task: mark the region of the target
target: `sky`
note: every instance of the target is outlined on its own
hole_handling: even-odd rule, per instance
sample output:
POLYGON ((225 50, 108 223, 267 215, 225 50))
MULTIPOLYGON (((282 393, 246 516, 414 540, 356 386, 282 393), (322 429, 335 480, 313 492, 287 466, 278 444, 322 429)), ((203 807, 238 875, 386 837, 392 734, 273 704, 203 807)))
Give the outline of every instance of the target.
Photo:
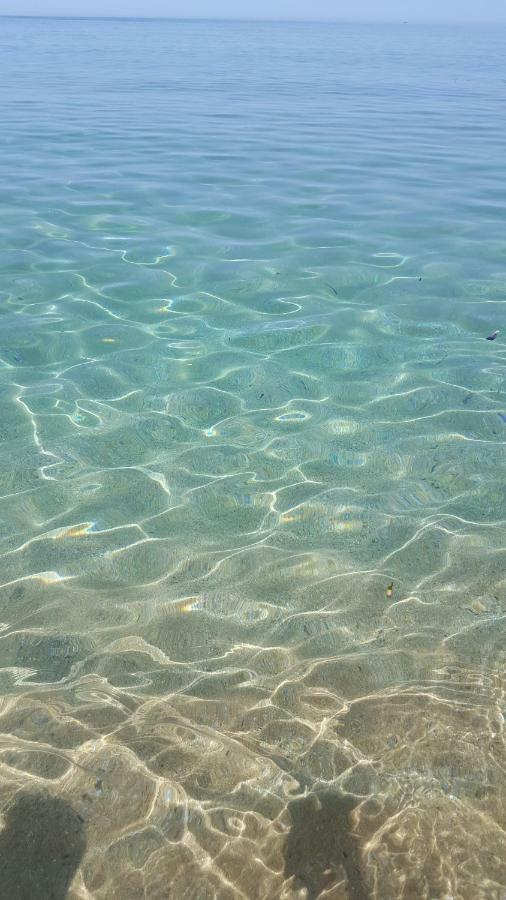
POLYGON ((506 22, 506 0, 355 0, 351 3, 347 0, 0 0, 0 15, 126 16, 167 17, 299 19, 331 19, 347 21, 401 21, 506 22))

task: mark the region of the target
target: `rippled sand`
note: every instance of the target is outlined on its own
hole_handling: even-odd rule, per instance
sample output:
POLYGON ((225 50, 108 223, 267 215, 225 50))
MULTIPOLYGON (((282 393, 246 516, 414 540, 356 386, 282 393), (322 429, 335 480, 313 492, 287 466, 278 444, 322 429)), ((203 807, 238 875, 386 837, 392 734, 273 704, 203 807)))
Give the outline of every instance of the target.
POLYGON ((506 32, 301 26, 5 21, 0 40, 4 118, 0 159, 3 200, 0 308, 0 809, 0 893, 10 900, 191 900, 271 900, 506 900, 504 695, 505 691, 505 260, 502 216, 506 181, 501 78, 506 32), (488 343, 485 335, 502 326, 503 335, 488 343))

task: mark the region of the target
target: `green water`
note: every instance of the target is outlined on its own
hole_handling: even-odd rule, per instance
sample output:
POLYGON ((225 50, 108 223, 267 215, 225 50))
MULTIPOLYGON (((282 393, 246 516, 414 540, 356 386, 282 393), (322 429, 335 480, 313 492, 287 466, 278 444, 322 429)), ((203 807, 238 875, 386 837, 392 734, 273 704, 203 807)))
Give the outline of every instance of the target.
POLYGON ((399 900, 505 900, 504 628, 506 195, 505 30, 414 27, 2 19, 0 23, 0 400, 0 810, 0 894, 11 900, 311 898, 399 900))

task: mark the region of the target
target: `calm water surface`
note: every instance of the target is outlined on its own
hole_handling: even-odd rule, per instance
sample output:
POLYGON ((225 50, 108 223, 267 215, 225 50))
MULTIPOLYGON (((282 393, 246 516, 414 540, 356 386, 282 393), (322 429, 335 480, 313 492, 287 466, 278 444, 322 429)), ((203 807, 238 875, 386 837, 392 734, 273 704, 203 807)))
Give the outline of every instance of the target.
POLYGON ((0 496, 0 882, 8 900, 109 900, 329 898, 336 900, 499 900, 506 896, 504 775, 506 326, 506 30, 368 26, 2 19, 0 23, 0 496))

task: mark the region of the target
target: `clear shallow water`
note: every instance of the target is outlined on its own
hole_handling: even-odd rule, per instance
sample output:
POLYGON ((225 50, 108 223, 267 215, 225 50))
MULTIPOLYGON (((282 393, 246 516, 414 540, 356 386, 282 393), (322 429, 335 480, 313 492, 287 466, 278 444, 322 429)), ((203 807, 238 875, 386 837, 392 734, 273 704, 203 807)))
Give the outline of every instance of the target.
POLYGON ((0 874, 10 896, 87 898, 441 898, 504 898, 504 624, 506 195, 505 30, 264 24, 10 20, 0 20, 0 233, 1 535, 0 874), (484 338, 497 327, 504 331, 494 343, 484 338))

